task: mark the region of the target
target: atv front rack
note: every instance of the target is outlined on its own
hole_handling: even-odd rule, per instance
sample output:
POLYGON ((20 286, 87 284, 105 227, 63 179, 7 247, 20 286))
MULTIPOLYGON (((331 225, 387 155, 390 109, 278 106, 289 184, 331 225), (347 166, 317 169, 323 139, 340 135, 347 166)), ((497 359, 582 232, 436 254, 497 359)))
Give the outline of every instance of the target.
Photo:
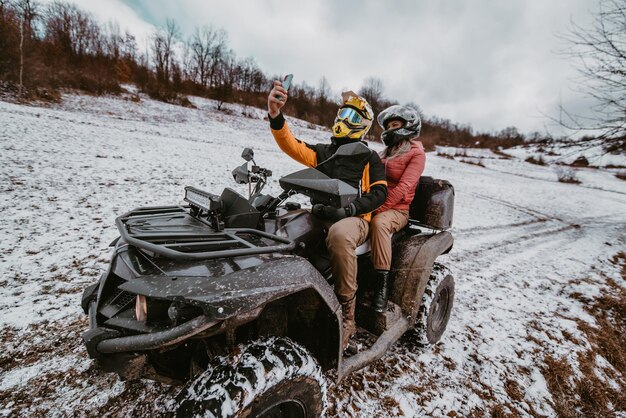
POLYGON ((211 259, 288 251, 293 250, 296 244, 292 240, 262 231, 250 228, 227 228, 217 233, 210 225, 208 221, 190 214, 188 207, 178 206, 157 207, 139 208, 116 218, 116 224, 122 239, 130 245, 155 254, 174 259, 211 259))

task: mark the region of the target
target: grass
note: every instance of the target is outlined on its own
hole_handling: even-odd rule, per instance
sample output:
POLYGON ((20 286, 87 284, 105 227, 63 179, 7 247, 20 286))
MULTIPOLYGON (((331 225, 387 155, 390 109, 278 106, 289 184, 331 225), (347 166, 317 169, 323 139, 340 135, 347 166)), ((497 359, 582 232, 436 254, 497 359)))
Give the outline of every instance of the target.
MULTIPOLYGON (((615 416, 617 412, 626 413, 626 289, 611 279, 607 277, 607 287, 599 297, 592 299, 575 292, 572 297, 582 302, 586 311, 595 319, 595 326, 581 320, 577 321, 578 328, 585 334, 592 348, 576 355, 577 374, 566 357, 556 357, 550 354, 545 355, 542 371, 553 400, 553 407, 557 415, 562 418, 587 417, 604 417, 615 416), (598 364, 598 357, 602 357, 609 365, 598 364)), ((612 258, 611 262, 621 267, 622 280, 626 280, 626 253, 620 252, 612 258)))
POLYGON ((485 166, 480 160, 476 161, 465 159, 461 159, 460 161, 464 163, 478 166, 482 167, 486 167, 485 166))
POLYGON ((457 149, 454 154, 455 156, 459 156, 466 157, 468 156, 467 150, 463 149, 457 149))
POLYGON ((499 159, 504 159, 508 160, 512 159, 512 157, 504 152, 496 148, 495 148, 491 150, 494 154, 499 156, 501 158, 499 159))
POLYGON ((460 149, 456 148, 458 149, 454 149, 449 152, 442 151, 441 149, 438 149, 436 155, 442 157, 455 160, 455 157, 468 157, 468 154, 466 149, 460 149))
POLYGON ((585 167, 589 166, 589 162, 587 158, 584 156, 579 156, 576 160, 571 163, 570 165, 574 167, 585 167))
POLYGON ((622 251, 614 255, 611 259, 611 263, 618 266, 621 266, 621 275, 623 280, 626 280, 626 252, 622 251))
POLYGON ((579 184, 582 182, 577 178, 576 173, 573 169, 567 168, 560 166, 555 167, 555 172, 557 176, 559 182, 573 184, 579 184))
POLYGON ((438 156, 449 159, 454 160, 455 160, 455 157, 451 155, 447 154, 437 154, 437 156, 438 156))
POLYGON ((546 163, 542 156, 537 157, 531 156, 527 158, 526 159, 525 161, 532 164, 544 166, 546 165, 546 163))

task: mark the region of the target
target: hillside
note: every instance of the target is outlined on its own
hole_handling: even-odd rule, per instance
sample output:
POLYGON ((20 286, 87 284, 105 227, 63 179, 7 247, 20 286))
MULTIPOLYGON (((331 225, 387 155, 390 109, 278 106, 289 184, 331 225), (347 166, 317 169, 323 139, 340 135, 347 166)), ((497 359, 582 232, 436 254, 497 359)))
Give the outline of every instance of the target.
MULTIPOLYGON (((429 152, 425 175, 448 179, 456 187, 454 249, 441 260, 451 268, 456 278, 456 298, 451 320, 440 344, 432 348, 421 348, 410 338, 403 338, 383 359, 337 384, 329 373, 329 416, 506 416, 571 416, 592 414, 626 416, 626 356, 623 321, 626 316, 626 183, 607 169, 575 168, 580 184, 560 183, 553 167, 528 164, 524 155, 507 159, 485 150, 471 151, 479 154, 453 159, 429 152), (480 159, 482 166, 458 160, 480 159)), ((0 416, 135 416, 158 414, 178 389, 149 381, 125 382, 98 369, 88 357, 80 338, 88 323, 80 307, 80 295, 107 267, 110 243, 117 235, 114 218, 132 207, 181 203, 185 185, 192 185, 219 193, 225 186, 247 190, 235 185, 229 171, 243 162, 239 157, 243 147, 253 147, 257 163, 274 170, 267 193, 278 193, 277 178, 301 168, 275 146, 262 110, 227 105, 227 112, 217 112, 213 101, 191 97, 195 110, 150 100, 132 101, 129 96, 97 97, 65 94, 61 104, 26 106, 0 101, 0 212, 0 391, 0 416)), ((297 137, 313 142, 328 141, 328 131, 302 121, 288 119, 297 137)))

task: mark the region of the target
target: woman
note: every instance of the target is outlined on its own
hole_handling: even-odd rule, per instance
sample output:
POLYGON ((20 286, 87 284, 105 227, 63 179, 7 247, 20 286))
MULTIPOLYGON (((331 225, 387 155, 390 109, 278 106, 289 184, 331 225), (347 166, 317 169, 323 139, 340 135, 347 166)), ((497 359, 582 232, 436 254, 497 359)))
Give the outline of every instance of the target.
POLYGON ((421 130, 421 120, 416 110, 405 106, 394 105, 380 112, 377 119, 378 123, 385 130, 380 136, 386 147, 380 154, 382 160, 384 164, 387 178, 387 197, 385 202, 377 211, 370 224, 370 234, 373 266, 377 272, 376 288, 371 307, 378 312, 386 311, 388 292, 388 277, 391 264, 391 236, 408 224, 409 208, 414 196, 416 187, 425 166, 425 154, 422 143, 416 140, 421 130))

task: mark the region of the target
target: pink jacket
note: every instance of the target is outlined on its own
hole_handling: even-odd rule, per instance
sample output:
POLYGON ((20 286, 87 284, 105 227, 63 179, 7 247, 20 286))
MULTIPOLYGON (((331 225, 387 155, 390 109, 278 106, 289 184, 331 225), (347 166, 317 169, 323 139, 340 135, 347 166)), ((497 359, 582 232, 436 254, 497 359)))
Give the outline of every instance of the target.
POLYGON ((401 155, 391 159, 381 159, 385 167, 387 182, 387 197, 385 203, 376 212, 381 212, 390 209, 408 211, 414 196, 419 179, 425 168, 425 154, 423 146, 421 142, 415 140, 410 150, 401 155))

